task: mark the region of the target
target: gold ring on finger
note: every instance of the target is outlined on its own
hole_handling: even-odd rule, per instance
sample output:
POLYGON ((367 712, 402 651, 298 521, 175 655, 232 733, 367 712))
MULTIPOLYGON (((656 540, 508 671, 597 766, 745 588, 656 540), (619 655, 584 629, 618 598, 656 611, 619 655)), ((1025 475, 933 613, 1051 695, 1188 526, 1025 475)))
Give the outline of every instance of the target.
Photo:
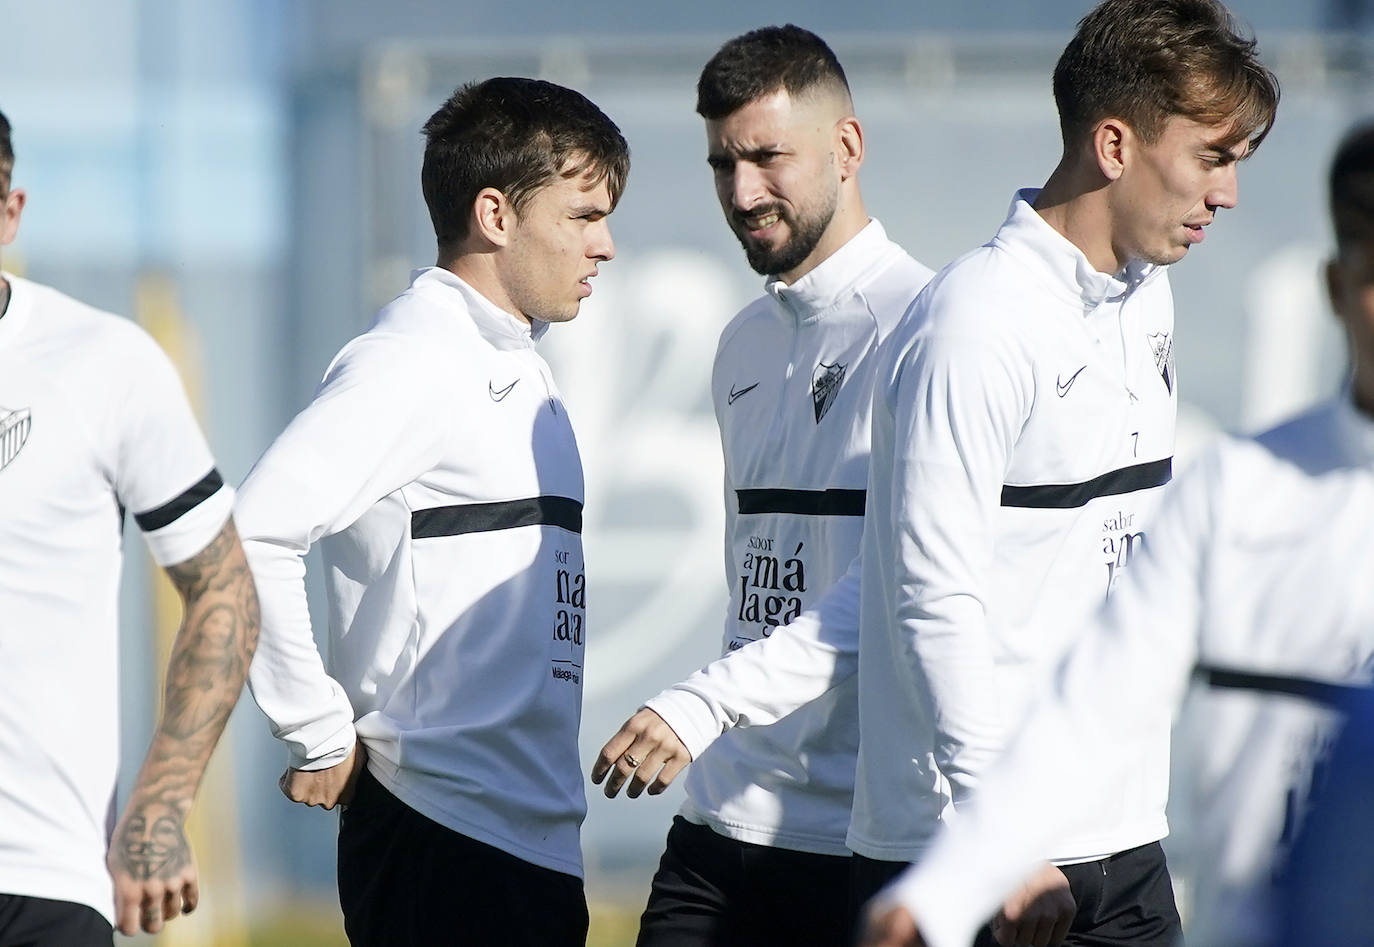
POLYGON ((641 765, 641 761, 628 752, 626 752, 623 757, 628 764, 633 768, 637 768, 641 765))

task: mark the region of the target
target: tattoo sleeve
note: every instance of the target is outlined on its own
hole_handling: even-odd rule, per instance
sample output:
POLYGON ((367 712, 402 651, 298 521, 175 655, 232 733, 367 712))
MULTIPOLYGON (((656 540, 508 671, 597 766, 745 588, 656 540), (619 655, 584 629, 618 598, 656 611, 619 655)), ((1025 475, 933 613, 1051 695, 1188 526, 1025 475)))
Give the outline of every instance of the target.
POLYGON ((259 610, 255 588, 232 519, 206 548, 190 559, 166 569, 184 602, 184 616, 168 661, 161 719, 111 846, 111 864, 137 880, 175 875, 191 859, 182 826, 205 768, 242 689, 258 638, 259 610))

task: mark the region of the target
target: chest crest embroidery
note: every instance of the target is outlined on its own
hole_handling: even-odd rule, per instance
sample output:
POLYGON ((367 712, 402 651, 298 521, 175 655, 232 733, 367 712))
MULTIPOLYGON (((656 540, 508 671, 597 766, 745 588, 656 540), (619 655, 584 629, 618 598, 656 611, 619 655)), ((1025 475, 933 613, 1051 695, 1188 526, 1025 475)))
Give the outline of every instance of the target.
POLYGON ((1166 332, 1150 334, 1147 338, 1154 358, 1155 364, 1168 390, 1172 395, 1174 388, 1174 360, 1172 350, 1172 335, 1166 332))
POLYGON ((0 406, 0 470, 4 469, 18 454, 26 442, 31 428, 31 413, 29 409, 10 410, 0 406))
POLYGON ((813 373, 812 386, 812 396, 815 420, 818 425, 832 406, 845 376, 846 366, 841 363, 828 364, 820 362, 813 373))

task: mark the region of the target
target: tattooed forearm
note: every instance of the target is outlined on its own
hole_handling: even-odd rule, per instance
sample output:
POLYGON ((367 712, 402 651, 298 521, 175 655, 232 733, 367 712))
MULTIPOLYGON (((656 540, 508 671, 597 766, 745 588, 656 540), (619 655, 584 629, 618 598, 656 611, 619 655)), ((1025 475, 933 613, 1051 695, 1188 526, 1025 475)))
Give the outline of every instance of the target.
POLYGON ((188 865, 191 857, 182 828, 201 776, 241 691, 257 641, 259 616, 257 596, 232 519, 209 546, 196 556, 167 570, 184 600, 185 614, 168 662, 162 718, 111 844, 111 867, 136 879, 171 877, 188 865))
POLYGON ((256 595, 232 520, 207 548, 191 559, 167 570, 185 600, 186 614, 168 663, 163 718, 160 733, 187 742, 201 736, 208 737, 212 748, 239 696, 256 643, 259 619, 256 595))

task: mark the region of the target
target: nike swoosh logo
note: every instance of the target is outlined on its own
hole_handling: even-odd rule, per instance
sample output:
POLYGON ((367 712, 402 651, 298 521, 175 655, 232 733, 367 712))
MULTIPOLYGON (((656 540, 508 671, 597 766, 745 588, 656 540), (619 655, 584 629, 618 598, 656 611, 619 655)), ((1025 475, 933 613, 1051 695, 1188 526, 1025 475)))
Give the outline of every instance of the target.
POLYGON ((1065 397, 1082 371, 1086 369, 1086 364, 1074 373, 1067 382, 1062 381, 1062 376, 1057 376, 1056 381, 1056 392, 1060 398, 1065 397))
POLYGON ((731 405, 739 398, 748 393, 758 386, 757 382, 737 391, 734 389, 733 384, 729 393, 727 403, 731 405))
POLYGON ((494 402, 499 402, 503 400, 521 379, 517 378, 502 389, 496 389, 493 382, 489 381, 489 395, 494 402))

